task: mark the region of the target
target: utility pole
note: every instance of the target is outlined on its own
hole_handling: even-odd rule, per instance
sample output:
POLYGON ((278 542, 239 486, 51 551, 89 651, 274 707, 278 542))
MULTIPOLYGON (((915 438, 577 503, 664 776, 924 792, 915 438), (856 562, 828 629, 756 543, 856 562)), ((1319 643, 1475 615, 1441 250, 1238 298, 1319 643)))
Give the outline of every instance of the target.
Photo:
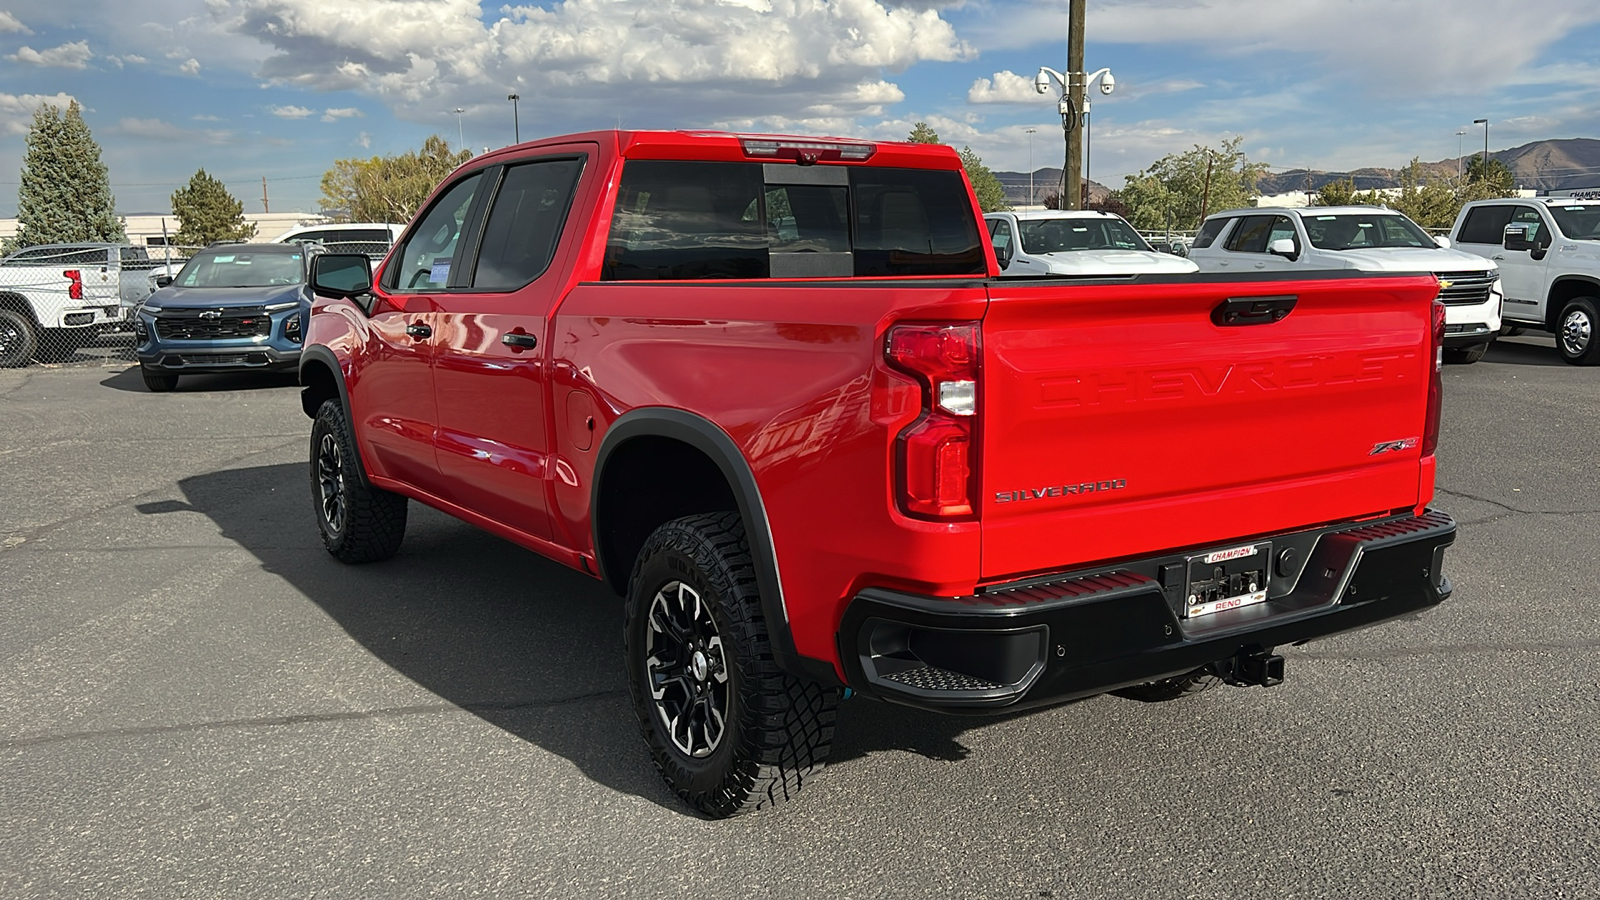
POLYGON ((263 214, 270 213, 267 185, 267 180, 263 175, 262 180, 262 189, 263 193, 262 197, 263 209, 263 214))
POLYGON ((1033 136, 1038 129, 1030 127, 1025 129, 1025 133, 1029 134, 1029 192, 1028 205, 1031 206, 1036 202, 1036 196, 1034 186, 1034 171, 1035 173, 1033 146, 1033 136))
POLYGON ((1084 33, 1086 13, 1086 0, 1070 0, 1067 68, 1069 119, 1064 118, 1066 133, 1066 163, 1065 182, 1061 200, 1061 209, 1082 209, 1082 183, 1083 137, 1081 113, 1085 100, 1084 65, 1084 33))

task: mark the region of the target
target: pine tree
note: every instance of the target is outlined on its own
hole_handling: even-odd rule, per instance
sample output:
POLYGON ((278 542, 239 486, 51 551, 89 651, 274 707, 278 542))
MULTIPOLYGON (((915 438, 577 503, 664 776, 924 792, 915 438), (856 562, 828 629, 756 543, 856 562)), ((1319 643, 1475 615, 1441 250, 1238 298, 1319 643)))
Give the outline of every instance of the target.
POLYGON ((64 113, 57 106, 41 105, 35 112, 26 142, 27 148, 17 202, 19 230, 13 246, 24 247, 48 243, 95 241, 118 242, 127 240, 123 226, 115 214, 115 203, 99 145, 94 140, 76 101, 71 102, 64 113))
POLYGON ((987 213, 1011 208, 1005 199, 1005 193, 1003 185, 970 146, 965 146, 960 153, 960 158, 974 189, 981 211, 987 213))
POLYGON ((174 192, 171 198, 172 209, 180 224, 175 243, 186 246, 203 246, 218 240, 246 240, 255 235, 257 226, 244 222, 242 203, 233 197, 222 182, 208 175, 202 167, 190 180, 186 186, 174 192))

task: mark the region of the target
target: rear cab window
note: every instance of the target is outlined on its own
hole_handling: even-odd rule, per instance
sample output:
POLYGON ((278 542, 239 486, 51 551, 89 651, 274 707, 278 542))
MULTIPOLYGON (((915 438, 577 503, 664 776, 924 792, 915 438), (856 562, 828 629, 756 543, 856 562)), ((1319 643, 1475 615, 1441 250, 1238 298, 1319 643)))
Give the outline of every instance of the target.
POLYGON ((1502 245, 1505 227, 1509 224, 1516 207, 1509 204, 1495 204, 1476 207, 1470 210, 1460 229, 1456 240, 1462 243, 1502 245))
POLYGON ((934 275, 985 275, 987 264, 976 214, 959 171, 950 170, 748 162, 629 160, 624 165, 601 276, 606 281, 934 275))

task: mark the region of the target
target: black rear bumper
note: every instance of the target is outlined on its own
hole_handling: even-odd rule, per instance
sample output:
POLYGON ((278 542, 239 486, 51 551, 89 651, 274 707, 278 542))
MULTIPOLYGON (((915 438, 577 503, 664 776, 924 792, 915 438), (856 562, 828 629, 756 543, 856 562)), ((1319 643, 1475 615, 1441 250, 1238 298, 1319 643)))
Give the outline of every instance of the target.
POLYGON ((1455 540, 1456 524, 1447 514, 1431 510, 1423 514, 1271 537, 1274 557, 1265 602, 1190 619, 1181 616, 1187 588, 1183 553, 1138 560, 1114 567, 989 587, 975 596, 939 599, 869 587, 854 597, 841 622, 840 649, 851 687, 870 695, 910 705, 954 712, 999 711, 1047 704, 1182 674, 1217 662, 1359 628, 1429 608, 1450 597, 1451 587, 1441 570, 1444 551, 1455 540))

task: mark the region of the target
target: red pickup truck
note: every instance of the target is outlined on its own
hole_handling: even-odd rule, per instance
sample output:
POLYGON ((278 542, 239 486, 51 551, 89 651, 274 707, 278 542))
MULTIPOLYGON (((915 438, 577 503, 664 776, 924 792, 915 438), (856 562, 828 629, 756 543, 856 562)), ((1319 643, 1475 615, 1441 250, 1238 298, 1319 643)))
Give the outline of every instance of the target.
POLYGON ((312 420, 310 487, 326 549, 346 563, 387 559, 400 547, 409 499, 423 502, 604 581, 626 597, 625 667, 643 734, 668 785, 703 814, 726 816, 789 798, 826 760, 839 700, 849 692, 949 712, 1005 711, 1115 690, 1144 700, 1178 697, 1214 683, 1278 684, 1284 673, 1276 648, 1423 610, 1450 596, 1441 561, 1456 524, 1427 506, 1433 495, 1444 316, 1432 275, 1373 277, 1333 271, 1292 278, 1196 275, 1002 280, 958 155, 941 146, 726 134, 620 131, 563 136, 511 147, 473 159, 439 187, 375 274, 365 255, 321 255, 301 372, 304 411, 312 420))

